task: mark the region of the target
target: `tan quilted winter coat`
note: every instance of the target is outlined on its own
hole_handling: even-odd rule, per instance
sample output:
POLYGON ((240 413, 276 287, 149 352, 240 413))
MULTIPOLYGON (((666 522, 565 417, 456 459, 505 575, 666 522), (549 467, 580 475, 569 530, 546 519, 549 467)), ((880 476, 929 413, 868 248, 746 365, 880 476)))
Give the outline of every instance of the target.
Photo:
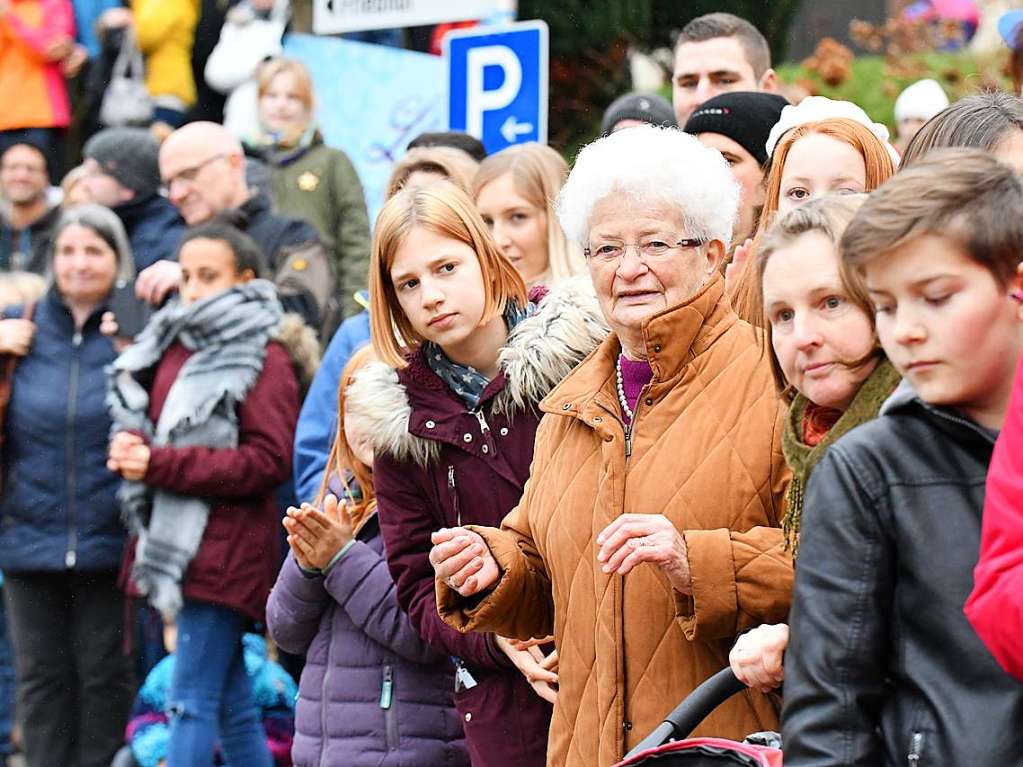
MULTIPOLYGON (((643 328, 653 376, 637 407, 631 457, 627 459, 614 370, 620 342, 612 335, 544 400, 531 473, 521 504, 505 518, 501 529, 473 527, 486 539, 504 573, 495 589, 474 608, 438 581, 438 604, 445 621, 462 631, 491 631, 518 639, 555 634, 560 663, 560 690, 551 725, 547 763, 575 767, 605 767, 615 762, 661 721, 662 717, 701 682, 725 666, 736 634, 748 627, 786 619, 793 577, 791 558, 783 551, 782 498, 789 477, 780 449, 783 409, 776 396, 768 365, 751 328, 732 313, 718 277, 685 304, 656 315, 643 328), (621 513, 665 514, 685 536, 694 589, 692 598, 676 593, 656 566, 642 565, 624 577, 603 574, 597 559, 596 536, 621 513)), ((753 731, 778 728, 776 712, 766 697, 748 690, 720 707, 696 733, 738 739, 753 731)))

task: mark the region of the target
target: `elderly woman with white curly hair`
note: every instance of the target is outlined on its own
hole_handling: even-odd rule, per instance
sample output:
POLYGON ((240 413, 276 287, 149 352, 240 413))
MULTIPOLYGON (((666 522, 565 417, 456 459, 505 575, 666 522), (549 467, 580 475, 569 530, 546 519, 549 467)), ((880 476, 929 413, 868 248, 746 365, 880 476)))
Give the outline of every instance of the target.
MULTIPOLYGON (((618 760, 682 698, 724 665, 735 636, 747 628, 787 616, 793 570, 779 527, 787 472, 780 449, 782 412, 758 337, 730 308, 719 271, 738 202, 738 190, 721 155, 671 128, 638 127, 599 140, 583 150, 560 196, 558 210, 564 231, 584 248, 592 281, 611 335, 544 400, 530 478, 521 501, 498 529, 469 526, 435 532, 430 559, 436 571, 439 612, 460 631, 488 631, 525 640, 554 634, 559 652, 559 690, 549 739, 548 762, 553 765, 608 765, 618 760)), ((770 699, 748 690, 708 716, 701 730, 730 739, 778 726, 770 699)))

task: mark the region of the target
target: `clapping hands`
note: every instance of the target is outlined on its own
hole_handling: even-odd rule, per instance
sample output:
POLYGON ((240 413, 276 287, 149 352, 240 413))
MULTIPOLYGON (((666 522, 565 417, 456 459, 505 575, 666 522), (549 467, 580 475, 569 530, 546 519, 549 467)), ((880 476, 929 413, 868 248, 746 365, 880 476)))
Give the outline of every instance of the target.
POLYGON ((338 552, 354 538, 352 521, 346 502, 341 502, 332 494, 328 494, 324 500, 322 512, 311 504, 303 503, 300 508, 290 507, 282 523, 288 533, 287 542, 298 564, 304 569, 312 571, 321 571, 328 566, 338 552))

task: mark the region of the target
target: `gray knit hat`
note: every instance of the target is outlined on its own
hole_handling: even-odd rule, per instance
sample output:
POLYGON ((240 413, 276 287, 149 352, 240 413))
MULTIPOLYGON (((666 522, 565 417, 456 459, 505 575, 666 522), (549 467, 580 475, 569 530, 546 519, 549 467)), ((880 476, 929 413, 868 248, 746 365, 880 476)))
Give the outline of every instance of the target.
POLYGON ((618 98, 610 104, 604 113, 601 126, 601 137, 609 135, 620 121, 628 119, 638 120, 656 126, 677 127, 676 117, 672 105, 665 99, 658 94, 639 92, 630 92, 618 98))
POLYGON ((117 180, 122 186, 135 192, 137 199, 144 199, 157 193, 161 183, 158 160, 159 146, 148 130, 140 128, 120 127, 104 130, 94 135, 84 146, 83 153, 85 158, 95 160, 105 172, 117 180))

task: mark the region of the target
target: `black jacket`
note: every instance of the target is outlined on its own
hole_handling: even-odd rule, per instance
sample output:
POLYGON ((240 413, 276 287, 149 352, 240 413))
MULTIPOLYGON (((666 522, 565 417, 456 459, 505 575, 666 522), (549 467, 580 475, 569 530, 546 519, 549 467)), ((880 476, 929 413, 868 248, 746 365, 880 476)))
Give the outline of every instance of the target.
POLYGON ((28 227, 28 235, 30 248, 29 252, 21 252, 21 231, 13 228, 4 216, 0 214, 0 271, 28 271, 45 276, 48 268, 54 228, 61 214, 60 207, 53 207, 43 216, 28 227))
POLYGON ((978 555, 986 473, 996 436, 954 410, 925 405, 905 382, 885 405, 879 418, 855 429, 830 448, 813 473, 807 491, 790 624, 792 633, 786 662, 783 732, 786 767, 845 765, 877 767, 885 765, 980 767, 1023 764, 1023 686, 1003 672, 973 631, 963 613, 978 555))

